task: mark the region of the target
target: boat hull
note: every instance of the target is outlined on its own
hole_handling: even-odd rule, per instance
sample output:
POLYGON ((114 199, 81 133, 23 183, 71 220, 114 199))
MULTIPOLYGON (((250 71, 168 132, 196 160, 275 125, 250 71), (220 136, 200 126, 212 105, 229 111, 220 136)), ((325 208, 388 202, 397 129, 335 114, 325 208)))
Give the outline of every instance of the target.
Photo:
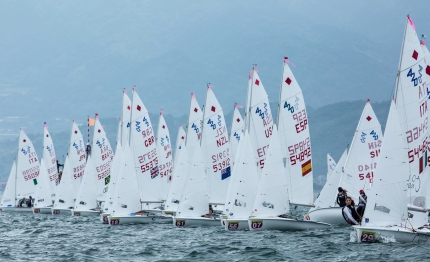
POLYGON ((74 210, 70 213, 72 213, 72 216, 96 216, 100 215, 100 211, 86 210, 84 211, 74 210))
POLYGON ((413 242, 430 243, 430 230, 427 229, 423 230, 418 230, 414 232, 410 229, 401 228, 396 226, 390 227, 377 227, 357 226, 353 226, 356 234, 357 240, 358 243, 380 241, 386 238, 391 240, 395 240, 396 242, 407 243, 413 242))
POLYGON ((66 209, 52 208, 51 211, 52 214, 56 216, 62 215, 66 215, 71 216, 72 214, 72 210, 70 209, 66 209))
POLYGON ((257 217, 253 218, 248 218, 248 226, 251 231, 258 230, 272 230, 289 231, 302 230, 323 229, 328 229, 331 225, 326 223, 311 221, 303 221, 285 218, 260 218, 257 217))
POLYGON ((207 218, 201 217, 194 218, 188 217, 173 217, 173 225, 177 227, 191 227, 210 226, 220 226, 220 219, 207 218))
MULTIPOLYGON (((309 218, 310 221, 321 222, 330 224, 335 225, 348 225, 348 224, 345 220, 342 214, 342 207, 331 207, 327 208, 322 208, 310 211, 308 214, 309 218)), ((305 218, 306 220, 306 215, 305 218)))
POLYGON ((32 208, 33 214, 52 214, 51 207, 42 207, 40 208, 36 207, 36 208, 34 207, 32 208))
POLYGON ((228 218, 230 219, 224 219, 223 221, 225 230, 230 231, 234 231, 249 230, 248 220, 246 219, 234 219, 228 218))
POLYGON ((112 225, 129 224, 141 224, 162 223, 171 223, 172 221, 172 217, 168 216, 142 216, 138 215, 130 216, 125 215, 123 216, 110 216, 110 215, 106 218, 108 218, 108 224, 112 225))
POLYGON ((32 208, 22 207, 23 208, 13 207, 2 207, 0 208, 1 212, 32 212, 32 208))

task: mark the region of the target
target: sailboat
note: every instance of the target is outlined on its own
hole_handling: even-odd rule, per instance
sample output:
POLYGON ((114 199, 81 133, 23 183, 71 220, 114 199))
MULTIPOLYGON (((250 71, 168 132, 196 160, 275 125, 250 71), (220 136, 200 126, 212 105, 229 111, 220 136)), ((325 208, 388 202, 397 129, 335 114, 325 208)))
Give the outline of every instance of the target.
POLYGON ((88 159, 90 159, 90 170, 85 171, 83 180, 85 184, 82 182, 78 191, 74 207, 73 214, 75 216, 90 216, 99 215, 102 210, 101 206, 105 200, 109 187, 111 179, 111 167, 114 157, 113 152, 106 134, 97 114, 96 114, 94 126, 93 138, 91 150, 91 158, 87 157, 87 165, 88 163, 88 159), (87 174, 92 177, 84 178, 87 174))
POLYGON ((209 213, 209 194, 207 178, 205 174, 205 166, 203 158, 203 154, 200 147, 194 147, 194 157, 190 159, 190 165, 184 188, 179 202, 178 208, 174 217, 173 218, 173 225, 177 227, 186 227, 209 226, 219 226, 220 222, 212 217, 204 215, 209 213))
POLYGON ((373 180, 374 175, 374 171, 377 167, 377 163, 383 138, 380 124, 372 108, 369 99, 365 105, 352 140, 351 145, 344 164, 340 170, 342 174, 339 178, 336 174, 334 179, 329 178, 330 183, 329 186, 323 188, 322 193, 318 198, 327 197, 327 199, 318 199, 314 202, 316 207, 311 208, 306 218, 312 221, 319 221, 334 224, 348 224, 343 218, 341 209, 336 202, 338 192, 337 188, 341 187, 347 191, 347 194, 353 198, 356 203, 358 199, 359 190, 362 189, 366 192, 369 188, 373 180), (338 184, 334 187, 331 185, 338 184), (332 192, 325 192, 328 190, 332 192))
POLYGON ((52 210, 52 215, 71 215, 75 202, 75 198, 79 188, 85 168, 86 162, 86 155, 83 137, 75 121, 73 121, 72 126, 68 152, 61 177, 60 184, 56 193, 55 200, 52 210))
POLYGON ((115 156, 112 165, 112 169, 110 183, 108 192, 107 192, 103 207, 103 212, 100 216, 101 222, 107 224, 110 213, 112 206, 116 188, 117 180, 119 176, 119 171, 122 164, 123 158, 123 152, 122 145, 129 145, 130 129, 131 105, 131 101, 127 94, 126 90, 124 88, 122 96, 122 102, 121 117, 118 124, 116 143, 115 156))
POLYGON ((170 135, 169 130, 161 110, 160 115, 157 132, 157 153, 159 157, 158 159, 158 163, 161 182, 161 200, 166 201, 171 184, 172 179, 173 167, 172 149, 170 139, 170 135))
POLYGON ((233 169, 233 173, 234 179, 231 180, 230 187, 231 192, 229 192, 227 202, 228 216, 224 218, 224 226, 226 230, 234 231, 235 230, 243 230, 248 229, 248 219, 252 212, 257 191, 260 179, 258 172, 258 168, 255 163, 254 150, 253 150, 250 136, 247 131, 246 131, 241 142, 240 148, 240 152, 238 152, 236 160, 237 161, 233 169))
POLYGON ((167 199, 165 206, 165 213, 169 213, 175 215, 179 205, 189 172, 190 164, 195 148, 200 146, 201 133, 202 129, 203 113, 194 94, 192 92, 188 117, 186 135, 181 126, 178 132, 177 142, 182 143, 176 145, 173 180, 167 199), (187 149, 187 153, 183 151, 187 149))
POLYGON ((423 228, 414 228, 409 220, 407 192, 408 166, 409 161, 405 153, 406 137, 401 127, 395 103, 396 102, 392 101, 385 131, 384 142, 381 149, 381 155, 375 175, 374 183, 368 193, 368 200, 361 225, 353 226, 355 231, 358 242, 371 242, 385 238, 393 238, 399 242, 412 242, 419 241, 430 242, 430 230, 423 228))
POLYGON ((416 33, 414 24, 411 18, 407 16, 405 31, 401 52, 396 84, 395 96, 391 106, 383 143, 381 151, 381 157, 375 175, 375 181, 368 195, 368 201, 361 226, 354 226, 358 242, 370 242, 381 237, 391 237, 400 242, 430 241, 430 231, 424 227, 428 222, 428 216, 426 199, 428 178, 427 146, 428 134, 427 125, 428 121, 427 92, 426 86, 429 82, 430 68, 425 61, 425 56, 416 33))
POLYGON ((97 201, 97 191, 95 190, 97 187, 97 174, 93 159, 92 154, 88 156, 85 169, 83 178, 80 185, 79 190, 76 196, 76 200, 72 214, 74 216, 95 216, 100 214, 100 207, 97 201))
POLYGON ((40 170, 38 182, 36 192, 32 209, 34 214, 51 214, 51 208, 53 203, 52 196, 50 188, 50 183, 47 169, 43 157, 40 162, 40 170))
POLYGON ((289 211, 288 181, 287 180, 288 176, 285 170, 283 155, 276 125, 274 126, 269 147, 261 177, 259 181, 256 197, 254 202, 251 215, 248 219, 248 225, 250 230, 279 230, 283 231, 292 230, 320 229, 329 228, 329 224, 304 220, 290 219, 285 216, 289 211))
POLYGON ((1 202, 0 207, 3 212, 12 211, 23 211, 32 212, 32 208, 27 206, 25 202, 30 196, 34 196, 35 194, 40 172, 40 167, 37 154, 31 141, 25 133, 23 129, 20 129, 18 144, 18 150, 16 159, 13 163, 6 187, 1 202), (21 208, 18 205, 20 200, 24 202, 21 208))

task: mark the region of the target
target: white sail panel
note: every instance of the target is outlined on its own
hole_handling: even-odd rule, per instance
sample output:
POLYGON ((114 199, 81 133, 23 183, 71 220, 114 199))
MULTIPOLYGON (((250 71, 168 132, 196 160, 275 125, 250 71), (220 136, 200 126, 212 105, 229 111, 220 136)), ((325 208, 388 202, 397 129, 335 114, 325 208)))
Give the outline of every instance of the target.
POLYGON ((53 208, 62 209, 69 209, 73 208, 74 204, 75 193, 74 188, 74 181, 72 168, 68 156, 67 156, 64 164, 61 178, 55 198, 53 208))
POLYGON ((95 169, 96 175, 95 189, 93 189, 96 195, 98 201, 104 201, 107 193, 109 189, 111 178, 111 167, 114 156, 111 146, 103 127, 100 122, 98 116, 96 116, 94 128, 92 147, 91 158, 92 156, 92 163, 95 169))
POLYGON ((166 200, 171 184, 172 179, 173 167, 172 151, 171 142, 169 130, 163 115, 160 112, 160 115, 157 132, 157 153, 159 157, 159 170, 162 186, 162 193, 161 191, 162 200, 166 200))
POLYGON ((46 168, 44 159, 41 159, 40 169, 40 173, 36 190, 36 193, 34 199, 34 207, 39 208, 47 207, 52 205, 52 196, 48 172, 46 168))
POLYGON ((201 147, 204 155, 204 159, 209 189, 210 203, 219 204, 225 204, 226 196, 231 175, 231 155, 227 129, 223 111, 211 88, 208 87, 207 91, 206 100, 204 111, 204 115, 202 137, 201 147))
POLYGON ((405 137, 400 125, 395 103, 392 101, 389 113, 386 127, 384 135, 384 141, 381 150, 377 168, 374 172, 374 181, 371 188, 368 192, 368 200, 363 221, 368 225, 376 226, 401 225, 408 218, 406 187, 406 180, 408 177, 408 160, 405 153, 405 137))
POLYGON ((16 162, 14 161, 12 166, 11 169, 5 189, 3 193, 1 202, 0 206, 3 207, 14 207, 17 205, 16 192, 16 162))
POLYGON ((371 106, 370 101, 367 101, 363 110, 353 138, 344 167, 343 174, 340 181, 339 186, 348 191, 348 195, 358 201, 359 190, 369 188, 374 178, 374 172, 378 164, 380 149, 383 143, 383 137, 380 124, 371 106))
POLYGON ((23 130, 21 128, 19 138, 19 149, 17 157, 17 161, 16 192, 16 196, 18 200, 24 197, 27 198, 32 195, 34 196, 38 182, 40 170, 40 167, 36 151, 35 150, 33 144, 23 130))
POLYGON ((96 170, 93 162, 92 153, 88 158, 86 163, 86 167, 84 171, 84 175, 79 189, 77 194, 75 203, 74 207, 74 211, 85 211, 94 210, 98 208, 97 201, 97 179, 98 179, 96 170))
POLYGON ((200 107, 194 94, 192 94, 191 99, 189 113, 187 128, 186 139, 186 145, 188 149, 190 152, 189 153, 192 153, 192 148, 200 144, 201 135, 202 129, 203 117, 203 113, 200 107))
POLYGON ((125 90, 123 92, 122 106, 121 129, 119 130, 121 133, 121 143, 123 147, 126 142, 128 144, 129 142, 131 118, 131 101, 127 94, 125 90))
POLYGON ((133 97, 132 104, 130 146, 134 154, 135 166, 139 168, 136 171, 139 184, 139 188, 141 196, 141 200, 147 202, 158 202, 162 200, 161 191, 161 179, 159 173, 158 158, 154 133, 149 114, 146 108, 135 90, 133 90, 133 97))
POLYGON ((302 91, 299 85, 285 60, 284 63, 282 81, 280 95, 280 100, 278 106, 278 130, 282 149, 286 158, 286 169, 289 176, 288 182, 289 190, 289 196, 292 203, 298 204, 311 205, 313 202, 313 178, 311 146, 308 117, 302 91))
POLYGON ((258 186, 255 201, 253 206, 252 215, 260 217, 271 217, 286 214, 289 210, 289 206, 287 186, 287 179, 283 159, 283 154, 276 126, 275 126, 272 134, 268 152, 266 156, 266 160, 258 186))
POLYGON ((327 154, 327 179, 328 181, 329 177, 336 167, 336 161, 332 158, 330 154, 327 154))
POLYGON ((234 168, 234 161, 236 153, 238 148, 239 142, 244 133, 244 128, 245 128, 243 119, 237 105, 235 104, 233 115, 231 128, 230 133, 230 137, 229 142, 230 140, 231 154, 231 158, 233 161, 232 165, 234 168))
POLYGON ((47 170, 49 185, 51 194, 51 198, 55 199, 55 193, 59 184, 58 170, 57 161, 56 155, 52 138, 49 132, 46 123, 44 125, 43 148, 43 155, 42 157, 47 170))

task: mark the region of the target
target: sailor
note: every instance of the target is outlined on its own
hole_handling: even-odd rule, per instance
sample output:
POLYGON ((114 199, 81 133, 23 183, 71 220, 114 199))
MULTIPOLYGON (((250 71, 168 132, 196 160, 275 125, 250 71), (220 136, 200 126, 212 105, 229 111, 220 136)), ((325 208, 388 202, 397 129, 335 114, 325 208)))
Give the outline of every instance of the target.
POLYGON ((343 187, 338 187, 338 192, 337 199, 336 201, 339 206, 342 207, 346 206, 346 202, 345 202, 347 195, 347 191, 342 188, 343 187))
POLYGON ((357 208, 357 212, 360 217, 362 217, 364 213, 366 207, 367 201, 367 196, 362 188, 359 192, 360 193, 359 198, 359 203, 357 208))
POLYGON ((351 197, 346 197, 345 203, 346 201, 346 206, 342 208, 342 214, 345 220, 351 225, 357 225, 360 223, 356 220, 358 219, 358 215, 354 207, 355 204, 351 197))
POLYGON ((24 203, 25 203, 26 199, 24 196, 23 198, 19 200, 17 207, 20 207, 21 208, 24 203))
POLYGON ((27 207, 32 207, 33 205, 33 198, 30 196, 29 195, 29 199, 27 199, 26 203, 27 207))

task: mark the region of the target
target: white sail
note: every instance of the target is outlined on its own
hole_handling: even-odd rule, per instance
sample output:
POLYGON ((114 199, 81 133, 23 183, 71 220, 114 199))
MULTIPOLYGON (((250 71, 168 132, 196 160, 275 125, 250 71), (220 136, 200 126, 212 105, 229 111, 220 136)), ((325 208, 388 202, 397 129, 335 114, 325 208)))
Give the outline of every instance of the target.
POLYGON ((344 164, 345 164, 347 156, 347 149, 345 149, 335 168, 328 179, 317 198, 314 203, 314 207, 309 211, 312 211, 321 208, 332 207, 336 206, 336 202, 338 191, 339 182, 343 172, 342 172, 344 164))
POLYGON ((234 166, 234 162, 240 139, 243 136, 244 132, 244 128, 245 128, 243 119, 237 105, 235 104, 233 115, 231 128, 230 133, 230 139, 229 139, 231 150, 231 154, 232 166, 234 166))
POLYGON ((200 145, 201 133, 202 129, 203 113, 200 107, 194 94, 191 95, 191 100, 188 120, 186 136, 186 145, 188 149, 190 152, 189 153, 192 153, 193 148, 198 145, 200 145))
POLYGON ((400 125, 395 103, 392 101, 390 109, 384 134, 384 141, 382 145, 378 162, 378 166, 374 173, 374 180, 371 188, 368 192, 368 199, 363 221, 367 225, 378 226, 399 225, 404 224, 408 215, 407 210, 406 181, 408 177, 408 160, 405 153, 405 138, 400 125))
POLYGON ((162 186, 161 199, 166 201, 171 184, 172 179, 173 167, 172 151, 170 133, 163 115, 160 112, 160 115, 157 132, 157 153, 159 157, 158 160, 159 172, 161 180, 162 186))
POLYGON ((46 167, 44 159, 42 158, 40 162, 40 171, 36 192, 34 199, 34 207, 39 208, 47 207, 52 205, 52 196, 49 178, 48 171, 46 167))
POLYGON ((225 202, 231 175, 231 155, 227 129, 223 111, 211 88, 207 87, 206 101, 204 111, 204 115, 201 146, 204 155, 205 169, 208 180, 210 203, 219 204, 224 204, 225 202))
POLYGON ((238 219, 246 219, 250 216, 253 209, 255 197, 256 197, 258 185, 260 178, 258 172, 258 168, 255 163, 255 156, 250 135, 246 131, 243 140, 243 145, 241 145, 241 152, 237 154, 240 155, 234 168, 235 172, 233 173, 238 177, 231 181, 235 182, 232 186, 233 188, 230 196, 228 207, 228 212, 229 218, 238 219))
POLYGON ((59 184, 58 170, 56 154, 53 142, 48 130, 46 123, 44 125, 43 149, 43 155, 42 157, 48 174, 50 191, 52 196, 50 197, 55 200, 55 193, 59 184))
POLYGON ((289 206, 287 186, 287 179, 283 159, 283 154, 276 126, 274 128, 266 157, 265 165, 262 171, 261 180, 260 178, 252 213, 253 216, 264 217, 271 217, 286 214, 289 210, 289 206))
MULTIPOLYGON (((260 168, 264 168, 264 161, 270 140, 273 128, 273 124, 272 115, 268 98, 268 96, 265 90, 262 82, 258 75, 256 70, 252 70, 252 76, 249 99, 249 104, 246 123, 247 123, 249 135, 252 139, 252 143, 257 163, 260 168)), ((261 175, 261 170, 259 172, 261 175)))
POLYGON ((297 204, 312 205, 313 201, 313 180, 312 159, 308 117, 302 91, 292 72, 287 64, 287 60, 285 58, 284 63, 279 105, 278 103, 278 130, 284 157, 286 157, 286 168, 289 175, 288 183, 290 202, 297 204))
POLYGON ((118 181, 119 176, 120 178, 120 169, 123 164, 124 159, 123 158, 123 151, 120 140, 116 140, 118 141, 116 147, 114 161, 113 159, 112 166, 111 177, 112 177, 110 182, 108 191, 106 195, 103 212, 108 213, 110 213, 113 204, 113 200, 116 193, 116 188, 118 181))
POLYGON ((330 154, 327 154, 327 179, 328 181, 329 177, 336 167, 336 161, 332 158, 330 154))
POLYGON ((209 212, 209 205, 208 186, 207 179, 205 173, 205 168, 201 150, 199 146, 197 146, 193 149, 195 150, 194 156, 191 160, 189 172, 186 181, 184 188, 176 214, 181 217, 199 217, 209 212))
POLYGON ((428 100, 426 86, 430 81, 429 74, 430 70, 427 67, 424 53, 412 22, 408 16, 405 32, 396 84, 395 100, 402 130, 405 134, 408 149, 405 153, 408 158, 409 164, 409 176, 407 184, 408 188, 408 204, 414 207, 422 208, 426 207, 425 199, 426 197, 425 186, 428 176, 425 175, 428 164, 428 152, 427 148, 428 136, 428 100))
POLYGON ((180 126, 178 130, 176 142, 174 155, 173 159, 173 166, 174 168, 177 162, 178 156, 178 150, 182 147, 180 146, 185 145, 185 142, 186 134, 182 126, 180 126))
POLYGON ((95 173, 96 180, 93 191, 95 192, 98 201, 104 201, 107 193, 109 189, 111 178, 111 167, 114 156, 111 146, 103 127, 100 122, 98 116, 96 116, 94 128, 92 147, 91 158, 92 156, 92 164, 94 165, 96 174, 95 173))
POLYGON ((123 147, 125 143, 129 143, 130 130, 131 112, 131 101, 127 94, 125 90, 123 91, 122 110, 122 114, 121 121, 122 119, 121 126, 121 143, 123 147))
POLYGON ((138 181, 136 173, 135 164, 133 157, 132 149, 126 144, 123 149, 123 161, 119 171, 119 175, 116 181, 117 181, 115 192, 113 200, 111 216, 129 215, 140 210, 141 210, 140 196, 140 192, 137 181, 138 181))
POLYGON ((2 198, 0 206, 3 207, 15 207, 17 203, 16 194, 16 162, 14 161, 12 166, 6 186, 2 196, 2 198))
POLYGON ((98 208, 97 201, 97 174, 96 169, 93 162, 92 153, 87 160, 83 178, 80 187, 76 196, 76 199, 74 207, 74 211, 86 211, 93 210, 98 208))
POLYGON ((132 103, 130 145, 131 149, 134 153, 135 166, 139 168, 136 170, 141 198, 142 201, 149 202, 158 202, 162 200, 161 191, 161 179, 159 173, 158 158, 154 133, 149 114, 146 108, 135 90, 133 90, 133 98, 132 103))
POLYGON ((355 198, 355 201, 358 201, 359 190, 363 189, 365 190, 369 188, 373 180, 374 174, 379 158, 380 149, 383 143, 382 140, 383 138, 380 124, 371 106, 370 101, 367 101, 364 108, 351 143, 347 158, 344 167, 343 174, 340 181, 339 186, 348 191, 348 196, 355 198))
POLYGON ((67 156, 64 164, 61 178, 55 198, 53 209, 69 209, 73 208, 74 204, 75 193, 74 188, 74 181, 73 172, 70 161, 68 156, 67 156))
MULTIPOLYGON (((79 189, 86 163, 86 155, 83 137, 75 121, 73 121, 72 125, 72 129, 71 136, 68 153, 70 168, 72 172, 71 177, 72 175, 73 198, 79 189)), ((62 177, 64 179, 64 171, 62 177)))
POLYGON ((35 150, 33 144, 21 128, 19 139, 19 149, 17 157, 16 176, 16 197, 18 200, 24 197, 28 198, 28 197, 32 195, 34 196, 38 182, 40 170, 40 167, 36 151, 35 150))
POLYGON ((180 203, 181 198, 187 181, 188 175, 190 171, 190 161, 188 156, 188 152, 184 143, 176 149, 177 161, 174 167, 174 171, 172 180, 172 184, 167 197, 165 211, 176 212, 180 203))

